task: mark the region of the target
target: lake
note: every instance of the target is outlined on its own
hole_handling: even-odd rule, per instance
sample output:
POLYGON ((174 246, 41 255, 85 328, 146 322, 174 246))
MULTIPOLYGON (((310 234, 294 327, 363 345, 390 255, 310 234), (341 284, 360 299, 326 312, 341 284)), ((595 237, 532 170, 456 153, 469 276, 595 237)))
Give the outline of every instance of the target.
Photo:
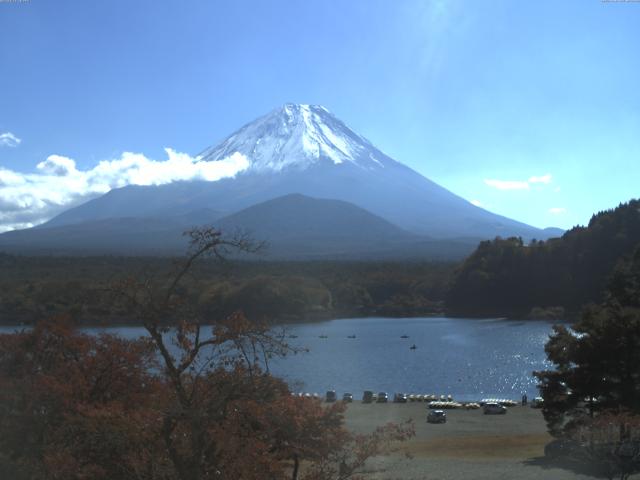
POLYGON ((486 397, 500 397, 519 398, 524 392, 531 398, 538 394, 532 371, 550 367, 543 349, 551 330, 552 323, 539 321, 516 321, 489 319, 415 318, 404 319, 360 318, 309 324, 292 325, 289 330, 299 338, 290 341, 310 349, 309 353, 273 362, 272 372, 292 383, 300 379, 304 385, 293 385, 296 391, 317 392, 322 394, 329 389, 335 389, 338 393, 351 392, 359 399, 363 390, 414 393, 452 394, 456 399, 471 400, 486 397), (354 334, 356 339, 346 338, 354 334), (417 349, 409 349, 415 344, 417 349))
MULTIPOLYGON (((487 397, 497 397, 519 399, 524 392, 531 398, 538 394, 532 371, 549 368, 551 364, 545 359, 544 346, 551 331, 552 323, 543 321, 517 321, 496 319, 420 318, 357 318, 287 325, 287 334, 296 335, 296 339, 287 339, 291 345, 308 348, 309 352, 273 360, 270 371, 289 382, 293 391, 316 392, 322 395, 329 389, 336 390, 340 396, 345 392, 350 392, 359 399, 365 390, 427 394, 450 394, 458 400, 476 400, 487 397), (409 349, 415 343, 416 349, 409 349)), ((145 332, 141 327, 112 327, 102 329, 92 328, 84 330, 89 332, 110 331, 131 339, 145 332)), ((0 332, 13 331, 12 327, 1 327, 0 332)))

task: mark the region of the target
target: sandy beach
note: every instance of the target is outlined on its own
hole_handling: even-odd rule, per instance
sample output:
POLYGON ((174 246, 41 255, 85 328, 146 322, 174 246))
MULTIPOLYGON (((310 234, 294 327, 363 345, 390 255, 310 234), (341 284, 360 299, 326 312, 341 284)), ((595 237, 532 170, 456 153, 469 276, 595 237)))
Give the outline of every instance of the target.
POLYGON ((367 475, 367 479, 404 479, 453 480, 468 479, 487 480, 528 479, 577 480, 595 478, 552 465, 543 456, 544 447, 551 439, 546 430, 545 423, 540 410, 519 406, 510 408, 506 415, 484 415, 481 410, 449 410, 447 424, 430 424, 426 422, 427 404, 419 402, 403 404, 362 404, 357 401, 349 405, 346 416, 346 424, 352 431, 364 433, 388 422, 400 422, 413 419, 416 429, 416 436, 403 444, 400 452, 391 456, 379 458, 372 462, 367 475))

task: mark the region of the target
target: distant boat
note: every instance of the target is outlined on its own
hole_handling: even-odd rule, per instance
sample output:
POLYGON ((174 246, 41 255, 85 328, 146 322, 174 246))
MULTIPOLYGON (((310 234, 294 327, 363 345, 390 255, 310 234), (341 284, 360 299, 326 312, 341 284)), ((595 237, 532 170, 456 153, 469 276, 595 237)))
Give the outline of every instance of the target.
POLYGON ((412 350, 418 349, 417 348, 417 347, 414 343, 410 348, 412 350))
POLYGON ((328 338, 328 336, 326 335, 320 335, 319 338, 324 339, 328 338))
POLYGON ((400 338, 406 339, 410 337, 407 335, 402 335, 400 338))
POLYGON ((296 335, 292 335, 294 334, 288 336, 288 338, 294 339, 299 337, 296 335))
POLYGON ((356 335, 351 335, 347 336, 347 338, 354 339, 356 338, 356 335))

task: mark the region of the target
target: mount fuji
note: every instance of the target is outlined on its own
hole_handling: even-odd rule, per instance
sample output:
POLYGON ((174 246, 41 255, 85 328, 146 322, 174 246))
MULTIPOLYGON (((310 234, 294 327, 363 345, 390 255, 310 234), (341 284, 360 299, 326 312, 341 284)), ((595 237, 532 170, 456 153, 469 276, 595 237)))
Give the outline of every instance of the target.
POLYGON ((120 251, 135 245, 137 251, 155 251, 183 249, 175 234, 182 228, 205 223, 268 233, 267 240, 276 246, 287 236, 289 248, 304 257, 306 245, 316 244, 314 255, 322 253, 321 244, 300 230, 312 218, 322 218, 322 226, 332 234, 327 254, 339 253, 347 256, 360 250, 381 252, 380 235, 389 251, 422 252, 416 245, 443 245, 453 240, 468 245, 469 252, 478 240, 502 236, 544 239, 550 236, 549 232, 494 214, 472 204, 383 153, 365 138, 357 134, 322 106, 287 104, 241 128, 218 144, 204 150, 199 156, 200 162, 215 162, 235 156, 243 158, 245 167, 234 176, 216 181, 184 181, 155 186, 132 185, 112 190, 106 194, 62 213, 48 222, 35 228, 0 235, 0 249, 20 245, 45 250, 88 248, 99 231, 101 250, 120 251), (380 234, 354 240, 361 222, 377 226, 372 230, 380 234), (276 218, 287 214, 286 228, 265 228, 264 218, 276 218), (331 222, 336 217, 336 204, 320 200, 340 200, 344 212, 354 214, 352 222, 342 216, 340 221, 331 222), (261 215, 241 214, 244 209, 255 208, 260 205, 261 215), (318 202, 302 201, 303 208, 289 208, 290 204, 309 198, 318 202), (300 245, 294 246, 290 241, 300 238, 300 245), (340 238, 344 240, 344 248, 339 248, 340 238), (270 202, 283 196, 284 201, 270 202))

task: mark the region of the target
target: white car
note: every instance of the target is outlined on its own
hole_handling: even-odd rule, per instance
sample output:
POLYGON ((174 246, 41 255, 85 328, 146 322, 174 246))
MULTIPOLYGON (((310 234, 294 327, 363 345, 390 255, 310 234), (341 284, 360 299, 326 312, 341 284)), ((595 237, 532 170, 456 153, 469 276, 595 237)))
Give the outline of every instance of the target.
POLYGON ((483 410, 484 414, 506 414, 508 409, 504 406, 497 403, 489 402, 491 403, 485 403, 483 406, 483 410))

